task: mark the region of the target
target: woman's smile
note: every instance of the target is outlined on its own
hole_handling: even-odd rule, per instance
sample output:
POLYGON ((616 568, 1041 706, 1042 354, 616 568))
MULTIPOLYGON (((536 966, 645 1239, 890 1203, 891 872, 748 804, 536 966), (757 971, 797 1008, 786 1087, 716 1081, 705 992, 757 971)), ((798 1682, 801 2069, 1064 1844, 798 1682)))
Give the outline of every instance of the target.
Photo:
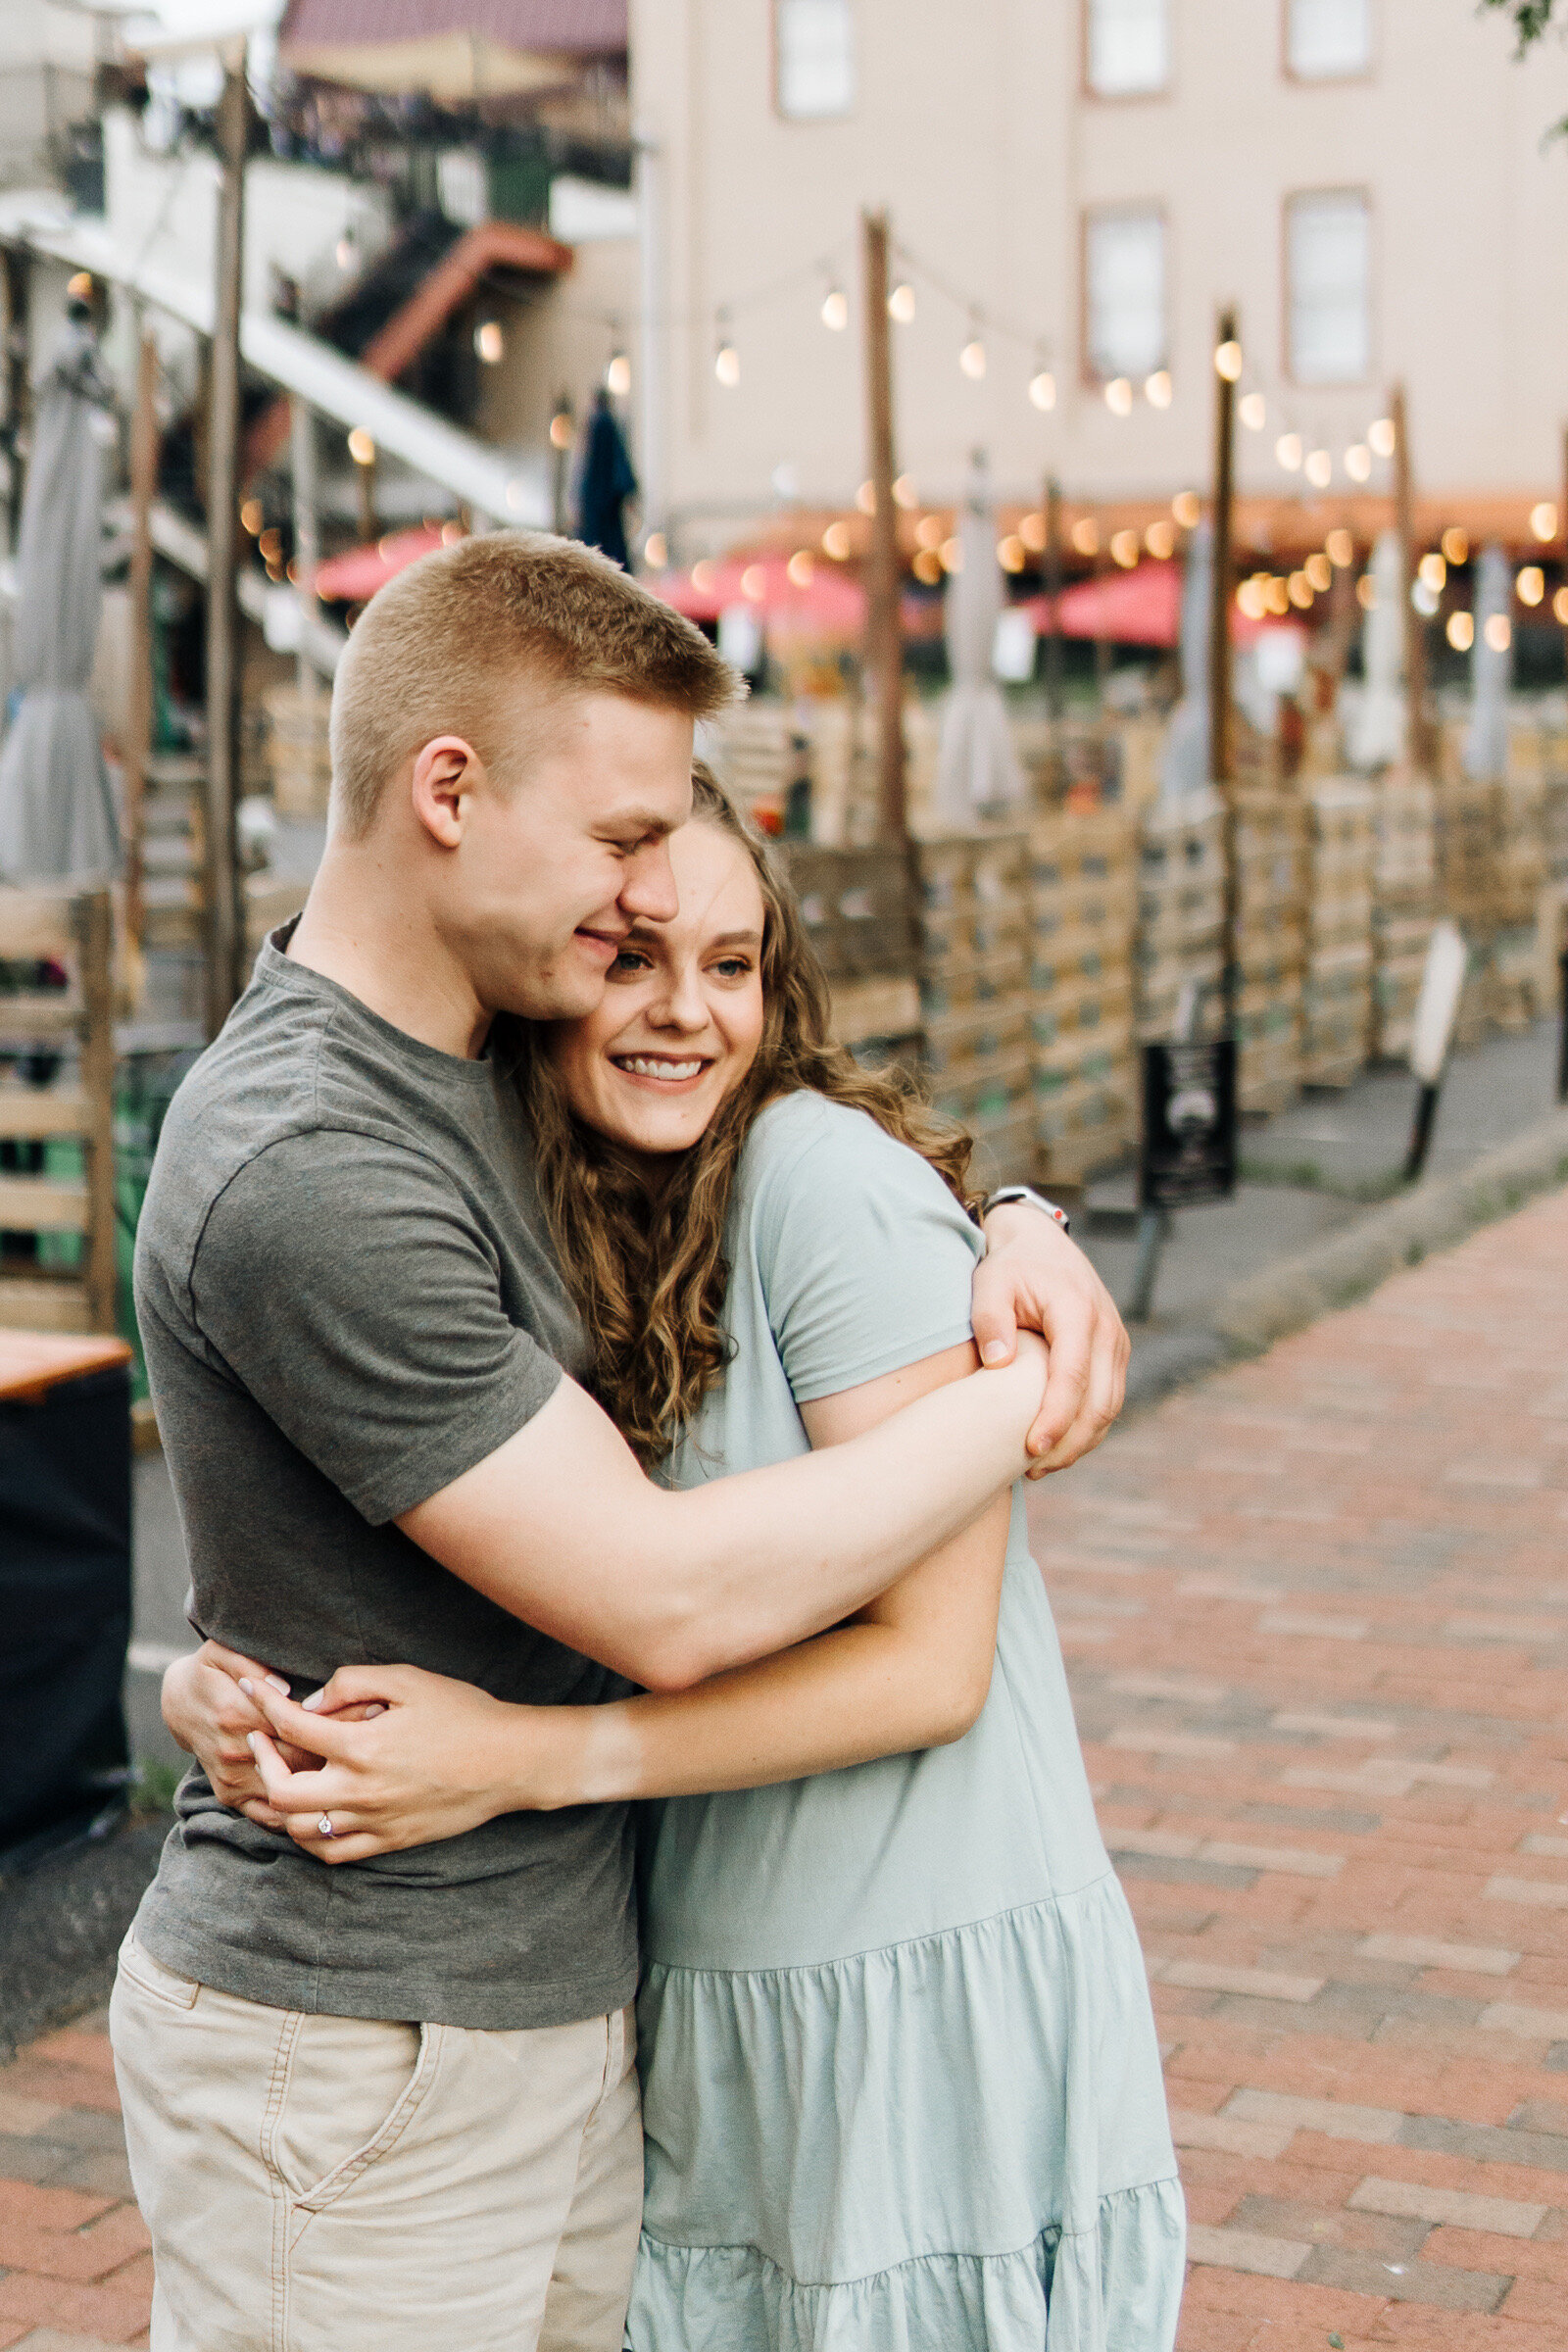
POLYGON ((663 1087, 690 1083, 698 1079, 712 1065, 710 1057, 675 1057, 654 1054, 612 1054, 609 1057, 612 1066, 625 1076, 663 1087))

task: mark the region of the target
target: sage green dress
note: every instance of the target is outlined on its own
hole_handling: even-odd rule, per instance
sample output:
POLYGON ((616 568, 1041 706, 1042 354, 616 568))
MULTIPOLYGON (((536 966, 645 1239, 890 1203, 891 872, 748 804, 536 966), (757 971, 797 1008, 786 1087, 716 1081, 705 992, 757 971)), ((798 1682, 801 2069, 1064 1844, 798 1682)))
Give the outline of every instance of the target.
MULTIPOLYGON (((669 1801, 649 1811, 643 1860, 645 1973, 639 2014, 647 2149, 646 2218, 626 2333, 633 2352, 1170 2352, 1184 2267, 1184 2218, 1139 1937, 1098 1832, 1049 1604, 1028 1545, 1022 1494, 1015 1494, 991 1693, 976 1726, 957 1743, 755 1790, 669 1801)), ((797 1405, 849 1389, 968 1339, 971 1276, 982 1242, 929 1165, 858 1112, 803 1092, 763 1111, 744 1152, 731 1222, 730 1369, 671 1460, 674 1483, 688 1486, 808 1450, 797 1405)))

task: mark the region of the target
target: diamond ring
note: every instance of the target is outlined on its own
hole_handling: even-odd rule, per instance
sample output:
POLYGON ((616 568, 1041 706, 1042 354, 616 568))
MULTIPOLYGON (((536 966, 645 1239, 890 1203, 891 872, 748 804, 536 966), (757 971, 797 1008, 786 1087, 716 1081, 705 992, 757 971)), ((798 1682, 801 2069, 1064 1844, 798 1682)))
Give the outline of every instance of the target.
POLYGON ((336 1834, 328 1814, 323 1813, 318 1819, 318 1833, 321 1837, 329 1838, 336 1834))

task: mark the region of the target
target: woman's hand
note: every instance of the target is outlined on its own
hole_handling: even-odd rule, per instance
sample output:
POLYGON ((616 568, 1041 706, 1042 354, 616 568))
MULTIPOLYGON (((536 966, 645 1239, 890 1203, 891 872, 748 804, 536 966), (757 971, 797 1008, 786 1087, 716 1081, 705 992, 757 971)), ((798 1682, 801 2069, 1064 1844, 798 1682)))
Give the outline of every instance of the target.
POLYGON ((165 1722, 178 1745, 196 1758, 220 1803, 269 1828, 279 1829, 286 1825, 270 1806, 246 1739, 250 1733, 269 1729, 267 1719, 240 1681, 287 1697, 288 1683, 257 1662, 208 1640, 196 1652, 172 1662, 164 1675, 161 1706, 165 1722))
POLYGON ((533 1709, 507 1704, 466 1684, 408 1666, 342 1668, 307 1705, 297 1705, 266 1682, 252 1687, 269 1728, 251 1732, 249 1744, 270 1807, 297 1842, 327 1863, 353 1861, 452 1838, 507 1811, 577 1801, 564 1767, 588 1708, 533 1709), (276 1742, 317 1748, 325 1761, 318 1770, 291 1771, 276 1742), (344 1721, 347 1710, 357 1715, 380 1702, 373 1720, 344 1721), (330 1819, 333 1836, 320 1834, 322 1817, 330 1819))

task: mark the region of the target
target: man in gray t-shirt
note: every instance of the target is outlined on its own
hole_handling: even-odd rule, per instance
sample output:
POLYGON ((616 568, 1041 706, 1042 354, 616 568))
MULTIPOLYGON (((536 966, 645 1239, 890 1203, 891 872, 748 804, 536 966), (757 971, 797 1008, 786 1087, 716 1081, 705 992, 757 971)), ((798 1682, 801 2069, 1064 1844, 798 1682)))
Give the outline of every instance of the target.
MULTIPOLYGON (((425 558, 373 599, 349 641, 333 693, 333 801, 327 852, 298 930, 265 949, 253 983, 170 1113, 137 1243, 137 1298, 154 1396, 191 1555, 193 1622, 215 1639, 314 1685, 340 1663, 407 1660, 511 1699, 591 1703, 635 1682, 673 1688, 795 1642, 847 1615, 968 1521, 1022 1464, 1020 1374, 926 1398, 844 1446, 678 1495, 653 1487, 581 1387, 582 1343, 548 1247, 507 1055, 510 1017, 567 1018, 592 1009, 630 923, 675 912, 665 837, 688 813, 692 723, 727 698, 730 675, 695 630, 591 553, 502 533, 425 558)), ((618 2352, 642 2181, 629 2011, 635 1965, 623 1813, 614 1806, 502 1819, 448 1841, 328 1872, 279 1831, 222 1809, 197 1774, 122 1957, 112 2019, 131 2167, 156 2252, 155 2352, 618 2352)), ((1014 1313, 1054 1340, 1043 1426, 1055 1463, 1093 1444, 1117 1408, 1126 1341, 1094 1275, 1046 1219, 1012 1208, 976 1332, 1005 1355, 1014 1313)))

